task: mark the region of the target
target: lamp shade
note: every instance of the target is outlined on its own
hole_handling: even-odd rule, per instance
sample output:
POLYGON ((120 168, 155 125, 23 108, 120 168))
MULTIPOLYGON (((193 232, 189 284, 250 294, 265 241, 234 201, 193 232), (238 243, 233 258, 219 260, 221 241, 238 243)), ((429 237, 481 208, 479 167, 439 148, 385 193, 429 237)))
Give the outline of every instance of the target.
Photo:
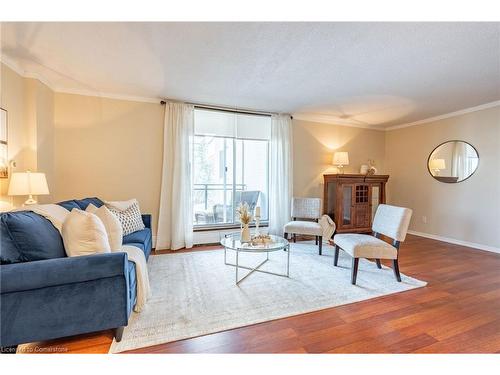
POLYGON ((336 165, 348 165, 349 163, 348 152, 335 152, 333 158, 333 164, 336 165))
POLYGON ((10 182, 8 191, 8 195, 45 195, 49 194, 49 191, 45 175, 44 173, 34 173, 27 171, 29 172, 16 172, 12 174, 10 182))
POLYGON ((446 169, 445 160, 443 159, 432 159, 430 162, 430 169, 433 170, 442 170, 446 169))

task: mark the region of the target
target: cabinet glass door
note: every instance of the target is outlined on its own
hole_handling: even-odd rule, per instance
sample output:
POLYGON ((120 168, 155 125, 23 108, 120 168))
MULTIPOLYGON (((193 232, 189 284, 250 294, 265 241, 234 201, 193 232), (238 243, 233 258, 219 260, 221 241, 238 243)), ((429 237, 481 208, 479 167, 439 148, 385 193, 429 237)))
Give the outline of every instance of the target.
POLYGON ((342 225, 344 226, 348 226, 352 225, 353 220, 352 219, 352 207, 353 189, 353 185, 343 185, 342 190, 343 188, 343 195, 342 193, 343 198, 342 207, 342 225))
POLYGON ((358 228, 366 228, 370 226, 371 217, 370 206, 370 192, 369 185, 365 184, 355 184, 355 201, 354 205, 355 209, 355 226, 358 228))

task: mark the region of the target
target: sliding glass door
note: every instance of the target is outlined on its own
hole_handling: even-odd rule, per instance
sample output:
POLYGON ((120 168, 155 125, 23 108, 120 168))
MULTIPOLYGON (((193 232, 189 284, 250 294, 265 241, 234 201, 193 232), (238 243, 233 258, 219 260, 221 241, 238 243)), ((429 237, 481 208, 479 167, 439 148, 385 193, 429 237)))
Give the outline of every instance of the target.
POLYGON ((230 226, 238 223, 235 213, 236 209, 240 202, 246 202, 253 212, 256 206, 261 206, 261 221, 266 221, 268 217, 269 153, 269 132, 270 120, 267 116, 241 115, 236 113, 196 109, 195 114, 195 134, 193 148, 193 189, 194 225, 200 227, 223 226, 230 226))

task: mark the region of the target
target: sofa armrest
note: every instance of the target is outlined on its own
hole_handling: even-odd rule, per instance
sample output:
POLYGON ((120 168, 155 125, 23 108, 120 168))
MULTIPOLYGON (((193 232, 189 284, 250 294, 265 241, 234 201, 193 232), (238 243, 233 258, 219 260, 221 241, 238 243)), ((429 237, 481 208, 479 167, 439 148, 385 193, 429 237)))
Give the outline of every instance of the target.
POLYGON ((69 257, 29 262, 2 265, 0 268, 0 289, 1 293, 9 293, 67 284, 76 283, 118 276, 127 276, 128 263, 127 254, 122 252, 101 254, 76 257, 69 257))
POLYGON ((142 214, 142 219, 145 226, 147 228, 151 229, 151 214, 142 214))

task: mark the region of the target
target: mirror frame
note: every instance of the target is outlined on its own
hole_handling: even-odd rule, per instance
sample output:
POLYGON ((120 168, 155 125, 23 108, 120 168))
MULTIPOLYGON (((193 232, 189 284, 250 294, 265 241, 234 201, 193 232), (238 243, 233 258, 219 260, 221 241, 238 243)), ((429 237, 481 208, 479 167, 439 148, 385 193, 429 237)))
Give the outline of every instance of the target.
POLYGON ((442 183, 450 184, 454 184, 463 182, 467 180, 474 175, 479 167, 480 161, 479 153, 475 147, 470 143, 466 141, 462 140, 458 140, 454 139, 455 140, 448 140, 439 144, 430 152, 428 157, 427 160, 427 169, 431 177, 436 181, 442 183), (467 144, 472 147, 475 151, 477 155, 478 161, 476 169, 466 178, 462 180, 454 182, 449 182, 437 180, 434 175, 432 175, 429 165, 431 156, 439 147, 450 142, 462 142, 467 144))

